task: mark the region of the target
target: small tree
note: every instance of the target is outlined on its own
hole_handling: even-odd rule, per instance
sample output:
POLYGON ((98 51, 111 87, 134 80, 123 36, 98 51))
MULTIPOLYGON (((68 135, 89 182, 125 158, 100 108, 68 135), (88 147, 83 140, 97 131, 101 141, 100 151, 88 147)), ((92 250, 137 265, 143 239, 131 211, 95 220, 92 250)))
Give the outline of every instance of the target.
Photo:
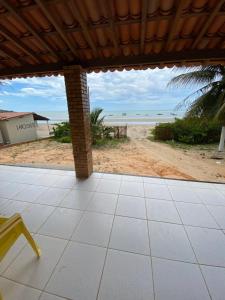
POLYGON ((101 116, 103 109, 101 108, 96 108, 92 110, 90 114, 91 121, 91 125, 92 139, 93 144, 96 144, 97 140, 104 138, 110 138, 114 128, 107 126, 104 125, 104 120, 105 116, 101 116))
POLYGON ((102 134, 103 126, 104 116, 100 117, 103 111, 104 110, 100 108, 96 108, 92 110, 90 114, 91 124, 92 140, 93 144, 95 144, 98 138, 99 140, 102 136, 102 134))

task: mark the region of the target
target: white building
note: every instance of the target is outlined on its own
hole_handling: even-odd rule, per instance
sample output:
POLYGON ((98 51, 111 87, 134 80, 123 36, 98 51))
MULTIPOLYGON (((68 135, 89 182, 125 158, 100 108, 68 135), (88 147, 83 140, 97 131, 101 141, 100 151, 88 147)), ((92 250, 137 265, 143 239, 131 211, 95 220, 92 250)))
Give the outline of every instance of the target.
POLYGON ((0 144, 12 144, 29 141, 35 140, 38 138, 37 133, 37 121, 40 120, 44 120, 48 121, 49 119, 41 116, 37 114, 29 112, 1 112, 0 115, 0 144))

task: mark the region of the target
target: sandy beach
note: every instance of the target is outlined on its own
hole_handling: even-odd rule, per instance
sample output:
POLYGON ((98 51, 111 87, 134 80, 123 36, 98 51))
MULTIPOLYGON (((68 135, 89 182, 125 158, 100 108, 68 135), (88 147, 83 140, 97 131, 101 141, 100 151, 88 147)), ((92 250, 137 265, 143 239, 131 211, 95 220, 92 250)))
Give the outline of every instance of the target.
MULTIPOLYGON (((224 160, 216 160, 210 158, 216 149, 216 145, 206 146, 195 146, 183 149, 179 148, 175 148, 170 145, 163 143, 151 141, 147 138, 153 126, 145 125, 129 125, 128 130, 129 142, 121 144, 114 148, 109 148, 93 149, 94 170, 98 172, 103 172, 129 174, 148 176, 157 176, 173 178, 221 182, 225 182, 225 164, 224 160)), ((51 139, 47 139, 0 149, 0 163, 7 164, 31 164, 36 165, 74 168, 72 152, 72 145, 59 143, 51 139)))

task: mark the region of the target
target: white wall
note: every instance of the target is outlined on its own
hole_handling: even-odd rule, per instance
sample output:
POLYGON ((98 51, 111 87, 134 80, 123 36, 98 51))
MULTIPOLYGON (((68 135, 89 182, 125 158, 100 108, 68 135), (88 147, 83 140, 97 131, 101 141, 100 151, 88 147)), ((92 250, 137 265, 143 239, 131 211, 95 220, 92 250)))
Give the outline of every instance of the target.
POLYGON ((9 139, 7 127, 7 121, 0 121, 0 128, 2 135, 4 144, 6 144, 10 142, 9 139))
POLYGON ((3 136, 4 142, 12 144, 22 142, 29 141, 37 139, 36 125, 32 114, 31 115, 27 115, 22 117, 9 119, 9 120, 0 122, 0 128, 2 132, 3 136))
POLYGON ((0 144, 3 144, 4 142, 3 137, 0 129, 0 144))

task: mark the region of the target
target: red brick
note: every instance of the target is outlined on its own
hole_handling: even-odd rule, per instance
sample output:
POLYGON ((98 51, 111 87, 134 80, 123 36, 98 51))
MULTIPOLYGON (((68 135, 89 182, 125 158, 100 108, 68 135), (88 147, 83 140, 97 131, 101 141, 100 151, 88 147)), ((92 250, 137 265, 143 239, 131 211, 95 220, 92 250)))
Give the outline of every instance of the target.
POLYGON ((71 129, 72 140, 73 148, 73 152, 75 164, 76 176, 80 178, 83 177, 89 177, 93 170, 92 153, 92 148, 91 146, 92 142, 90 126, 90 106, 88 97, 86 73, 82 69, 80 66, 65 67, 64 74, 66 88, 69 117, 71 129))

